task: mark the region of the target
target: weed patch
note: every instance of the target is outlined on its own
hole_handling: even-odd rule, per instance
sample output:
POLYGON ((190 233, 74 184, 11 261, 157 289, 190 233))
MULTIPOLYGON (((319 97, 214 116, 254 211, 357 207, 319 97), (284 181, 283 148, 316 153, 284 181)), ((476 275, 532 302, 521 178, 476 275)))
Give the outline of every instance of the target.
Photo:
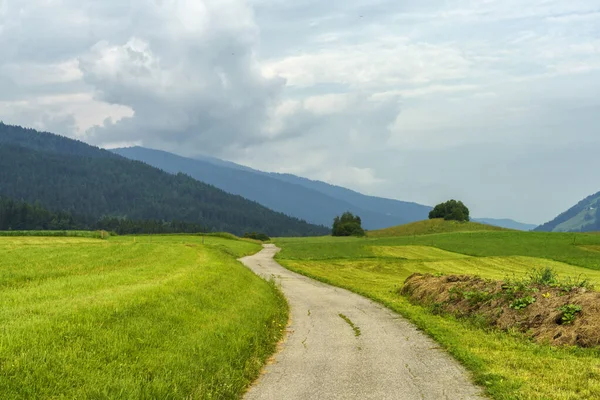
POLYGON ((360 328, 353 323, 347 316, 341 313, 337 315, 339 315, 353 330, 356 337, 359 337, 361 334, 360 328))
POLYGON ((515 299, 514 301, 510 302, 509 307, 510 308, 515 310, 519 310, 523 309, 532 304, 536 302, 536 298, 530 295, 525 297, 515 299))
POLYGON ((582 311, 582 307, 578 305, 572 304, 568 304, 561 306, 557 309, 562 312, 562 317, 561 315, 560 321, 563 325, 567 325, 572 324, 575 320, 576 315, 582 311))

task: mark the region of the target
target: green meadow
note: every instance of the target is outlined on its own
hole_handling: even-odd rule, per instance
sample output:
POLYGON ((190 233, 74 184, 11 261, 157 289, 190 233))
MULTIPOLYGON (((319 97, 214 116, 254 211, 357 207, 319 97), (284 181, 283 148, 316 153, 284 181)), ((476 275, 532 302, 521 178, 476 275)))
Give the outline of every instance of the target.
POLYGON ((473 230, 457 233, 454 224, 448 233, 420 234, 415 232, 428 230, 414 226, 406 233, 406 228, 398 229, 400 236, 385 236, 370 232, 368 238, 338 238, 328 237, 301 239, 294 238, 276 239, 276 244, 283 249, 276 257, 281 264, 292 270, 331 284, 346 288, 383 304, 409 319, 438 342, 471 371, 475 382, 483 386, 490 397, 496 399, 600 399, 600 351, 596 349, 554 347, 534 343, 521 333, 496 331, 486 327, 475 319, 460 319, 447 315, 438 315, 431 309, 411 303, 398 293, 405 279, 414 272, 429 273, 477 275, 493 279, 525 276, 534 268, 550 266, 562 276, 586 278, 600 286, 600 235, 519 232, 504 230, 473 230))
MULTIPOLYGON (((287 321, 287 304, 273 283, 264 282, 235 260, 261 250, 258 242, 227 235, 194 236, 186 235, 104 237, 101 233, 55 232, 46 238, 36 231, 0 237, 0 391, 3 399, 40 398, 85 398, 239 399, 273 352, 287 321)), ((455 223, 445 232, 442 224, 423 223, 386 232, 370 232, 367 238, 340 238, 326 237, 274 239, 282 250, 276 258, 287 268, 374 299, 408 318, 463 364, 492 399, 600 399, 600 350, 536 345, 521 333, 496 331, 473 319, 458 319, 412 303, 398 293, 405 279, 414 272, 440 274, 469 274, 494 279, 524 276, 534 268, 550 266, 562 276, 585 278, 600 286, 600 235, 519 232, 504 230, 489 230, 467 224, 463 233, 455 223)))
POLYGON ((111 237, 106 240, 82 237, 0 237, 0 392, 3 399, 41 398, 114 399, 144 398, 149 399, 237 399, 258 375, 265 361, 273 352, 287 320, 287 304, 275 286, 260 279, 235 260, 239 257, 257 252, 261 247, 256 243, 213 236, 200 236, 165 236, 111 237))

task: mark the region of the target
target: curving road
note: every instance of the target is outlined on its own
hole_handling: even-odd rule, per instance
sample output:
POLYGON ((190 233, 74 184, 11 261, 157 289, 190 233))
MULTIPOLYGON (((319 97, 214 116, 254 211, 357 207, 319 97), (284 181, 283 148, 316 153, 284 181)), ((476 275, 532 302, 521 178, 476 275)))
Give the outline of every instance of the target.
POLYGON ((333 287, 292 272, 279 265, 273 258, 279 249, 272 245, 265 245, 264 249, 255 255, 240 260, 257 274, 266 278, 275 277, 288 300, 291 310, 291 323, 285 343, 272 364, 267 366, 264 374, 246 394, 245 399, 301 400, 330 399, 433 399, 481 399, 481 390, 470 382, 468 375, 462 367, 431 340, 404 319, 380 305, 346 290, 333 287))

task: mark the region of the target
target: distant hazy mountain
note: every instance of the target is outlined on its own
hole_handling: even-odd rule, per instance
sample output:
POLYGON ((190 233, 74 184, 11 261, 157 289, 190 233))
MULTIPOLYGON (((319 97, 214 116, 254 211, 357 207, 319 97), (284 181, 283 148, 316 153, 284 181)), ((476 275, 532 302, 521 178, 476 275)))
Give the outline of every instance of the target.
MULTIPOLYGON (((424 206, 419 204, 364 195, 345 188, 288 174, 281 174, 271 173, 271 175, 283 180, 305 186, 305 187, 320 191, 333 197, 342 199, 359 207, 384 214, 390 216, 396 216, 407 220, 410 222, 415 222, 414 216, 418 216, 417 221, 428 219, 428 215, 431 207, 424 206)), ((494 226, 525 231, 533 230, 537 225, 521 223, 510 219, 479 218, 471 221, 494 226)))
POLYGON ((364 195, 344 188, 287 174, 266 173, 236 164, 209 157, 187 158, 170 153, 138 147, 132 147, 111 150, 118 154, 131 159, 142 161, 170 173, 185 173, 201 181, 215 186, 227 192, 240 195, 270 208, 315 224, 330 226, 335 216, 345 211, 350 211, 361 216, 365 229, 379 229, 420 220, 427 219, 431 207, 400 201, 364 195))
POLYGON ((538 226, 536 225, 523 223, 515 221, 511 219, 503 219, 481 218, 473 218, 472 221, 494 226, 517 230, 526 231, 534 230, 538 226))
MULTIPOLYGON (((289 174, 283 174, 271 173, 270 175, 284 181, 300 185, 310 189, 315 190, 327 195, 347 202, 361 209, 367 210, 385 215, 390 222, 385 224, 386 227, 398 225, 391 222, 391 219, 399 219, 403 220, 407 223, 428 219, 428 215, 432 207, 410 202, 365 195, 349 189, 333 185, 320 181, 315 181, 289 174)), ((379 228, 366 228, 369 229, 381 229, 379 228)))
POLYGON ((542 225, 535 229, 536 231, 559 232, 583 232, 600 231, 600 192, 599 192, 588 197, 577 204, 551 221, 542 225))
POLYGON ((310 224, 269 209, 257 203, 226 192, 182 174, 173 175, 140 162, 130 160, 105 150, 77 141, 56 135, 4 124, 0 122, 0 196, 42 206, 53 212, 63 210, 73 214, 97 218, 104 217, 117 217, 139 220, 182 221, 199 225, 210 231, 226 231, 238 234, 255 231, 277 236, 322 235, 330 232, 327 228, 310 224))

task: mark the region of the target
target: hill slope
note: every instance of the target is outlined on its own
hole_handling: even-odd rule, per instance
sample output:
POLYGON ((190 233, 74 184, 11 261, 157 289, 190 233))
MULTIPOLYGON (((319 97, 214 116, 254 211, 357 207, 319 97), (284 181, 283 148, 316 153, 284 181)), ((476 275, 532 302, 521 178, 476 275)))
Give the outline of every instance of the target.
POLYGON ((281 180, 303 186, 310 189, 315 190, 330 196, 347 202, 359 208, 385 215, 389 222, 385 227, 394 226, 393 219, 403 219, 406 223, 419 221, 427 218, 432 207, 427 206, 411 202, 407 202, 398 200, 365 195, 346 188, 289 174, 284 174, 270 173, 269 175, 281 180))
POLYGON ((421 235, 441 233, 458 232, 487 231, 502 231, 507 229, 495 226, 473 222, 468 222, 446 221, 442 219, 432 219, 430 220, 425 220, 403 225, 380 230, 367 232, 367 237, 385 237, 404 236, 421 235))
POLYGON ((260 231, 274 236, 319 235, 329 233, 326 228, 313 225, 271 210, 252 201, 230 194, 182 174, 172 175, 142 163, 129 160, 104 150, 76 141, 56 135, 18 127, 0 124, 0 195, 33 203, 37 202, 52 210, 63 210, 76 214, 91 216, 113 216, 140 219, 175 220, 201 224, 211 231, 226 231, 239 234, 249 231, 260 231))
POLYGON ((347 189, 290 175, 266 173, 232 163, 208 157, 190 159, 162 151, 136 147, 111 150, 117 154, 136 160, 142 161, 171 173, 183 172, 201 181, 215 186, 230 193, 237 194, 273 209, 308 221, 312 223, 330 226, 335 216, 347 210, 360 215, 366 229, 377 229, 422 219, 427 217, 430 207, 388 199, 366 196, 347 189))
POLYGON ((600 231, 600 191, 586 198, 565 212, 561 214, 553 220, 542 225, 535 229, 536 231, 557 232, 585 232, 600 231))

